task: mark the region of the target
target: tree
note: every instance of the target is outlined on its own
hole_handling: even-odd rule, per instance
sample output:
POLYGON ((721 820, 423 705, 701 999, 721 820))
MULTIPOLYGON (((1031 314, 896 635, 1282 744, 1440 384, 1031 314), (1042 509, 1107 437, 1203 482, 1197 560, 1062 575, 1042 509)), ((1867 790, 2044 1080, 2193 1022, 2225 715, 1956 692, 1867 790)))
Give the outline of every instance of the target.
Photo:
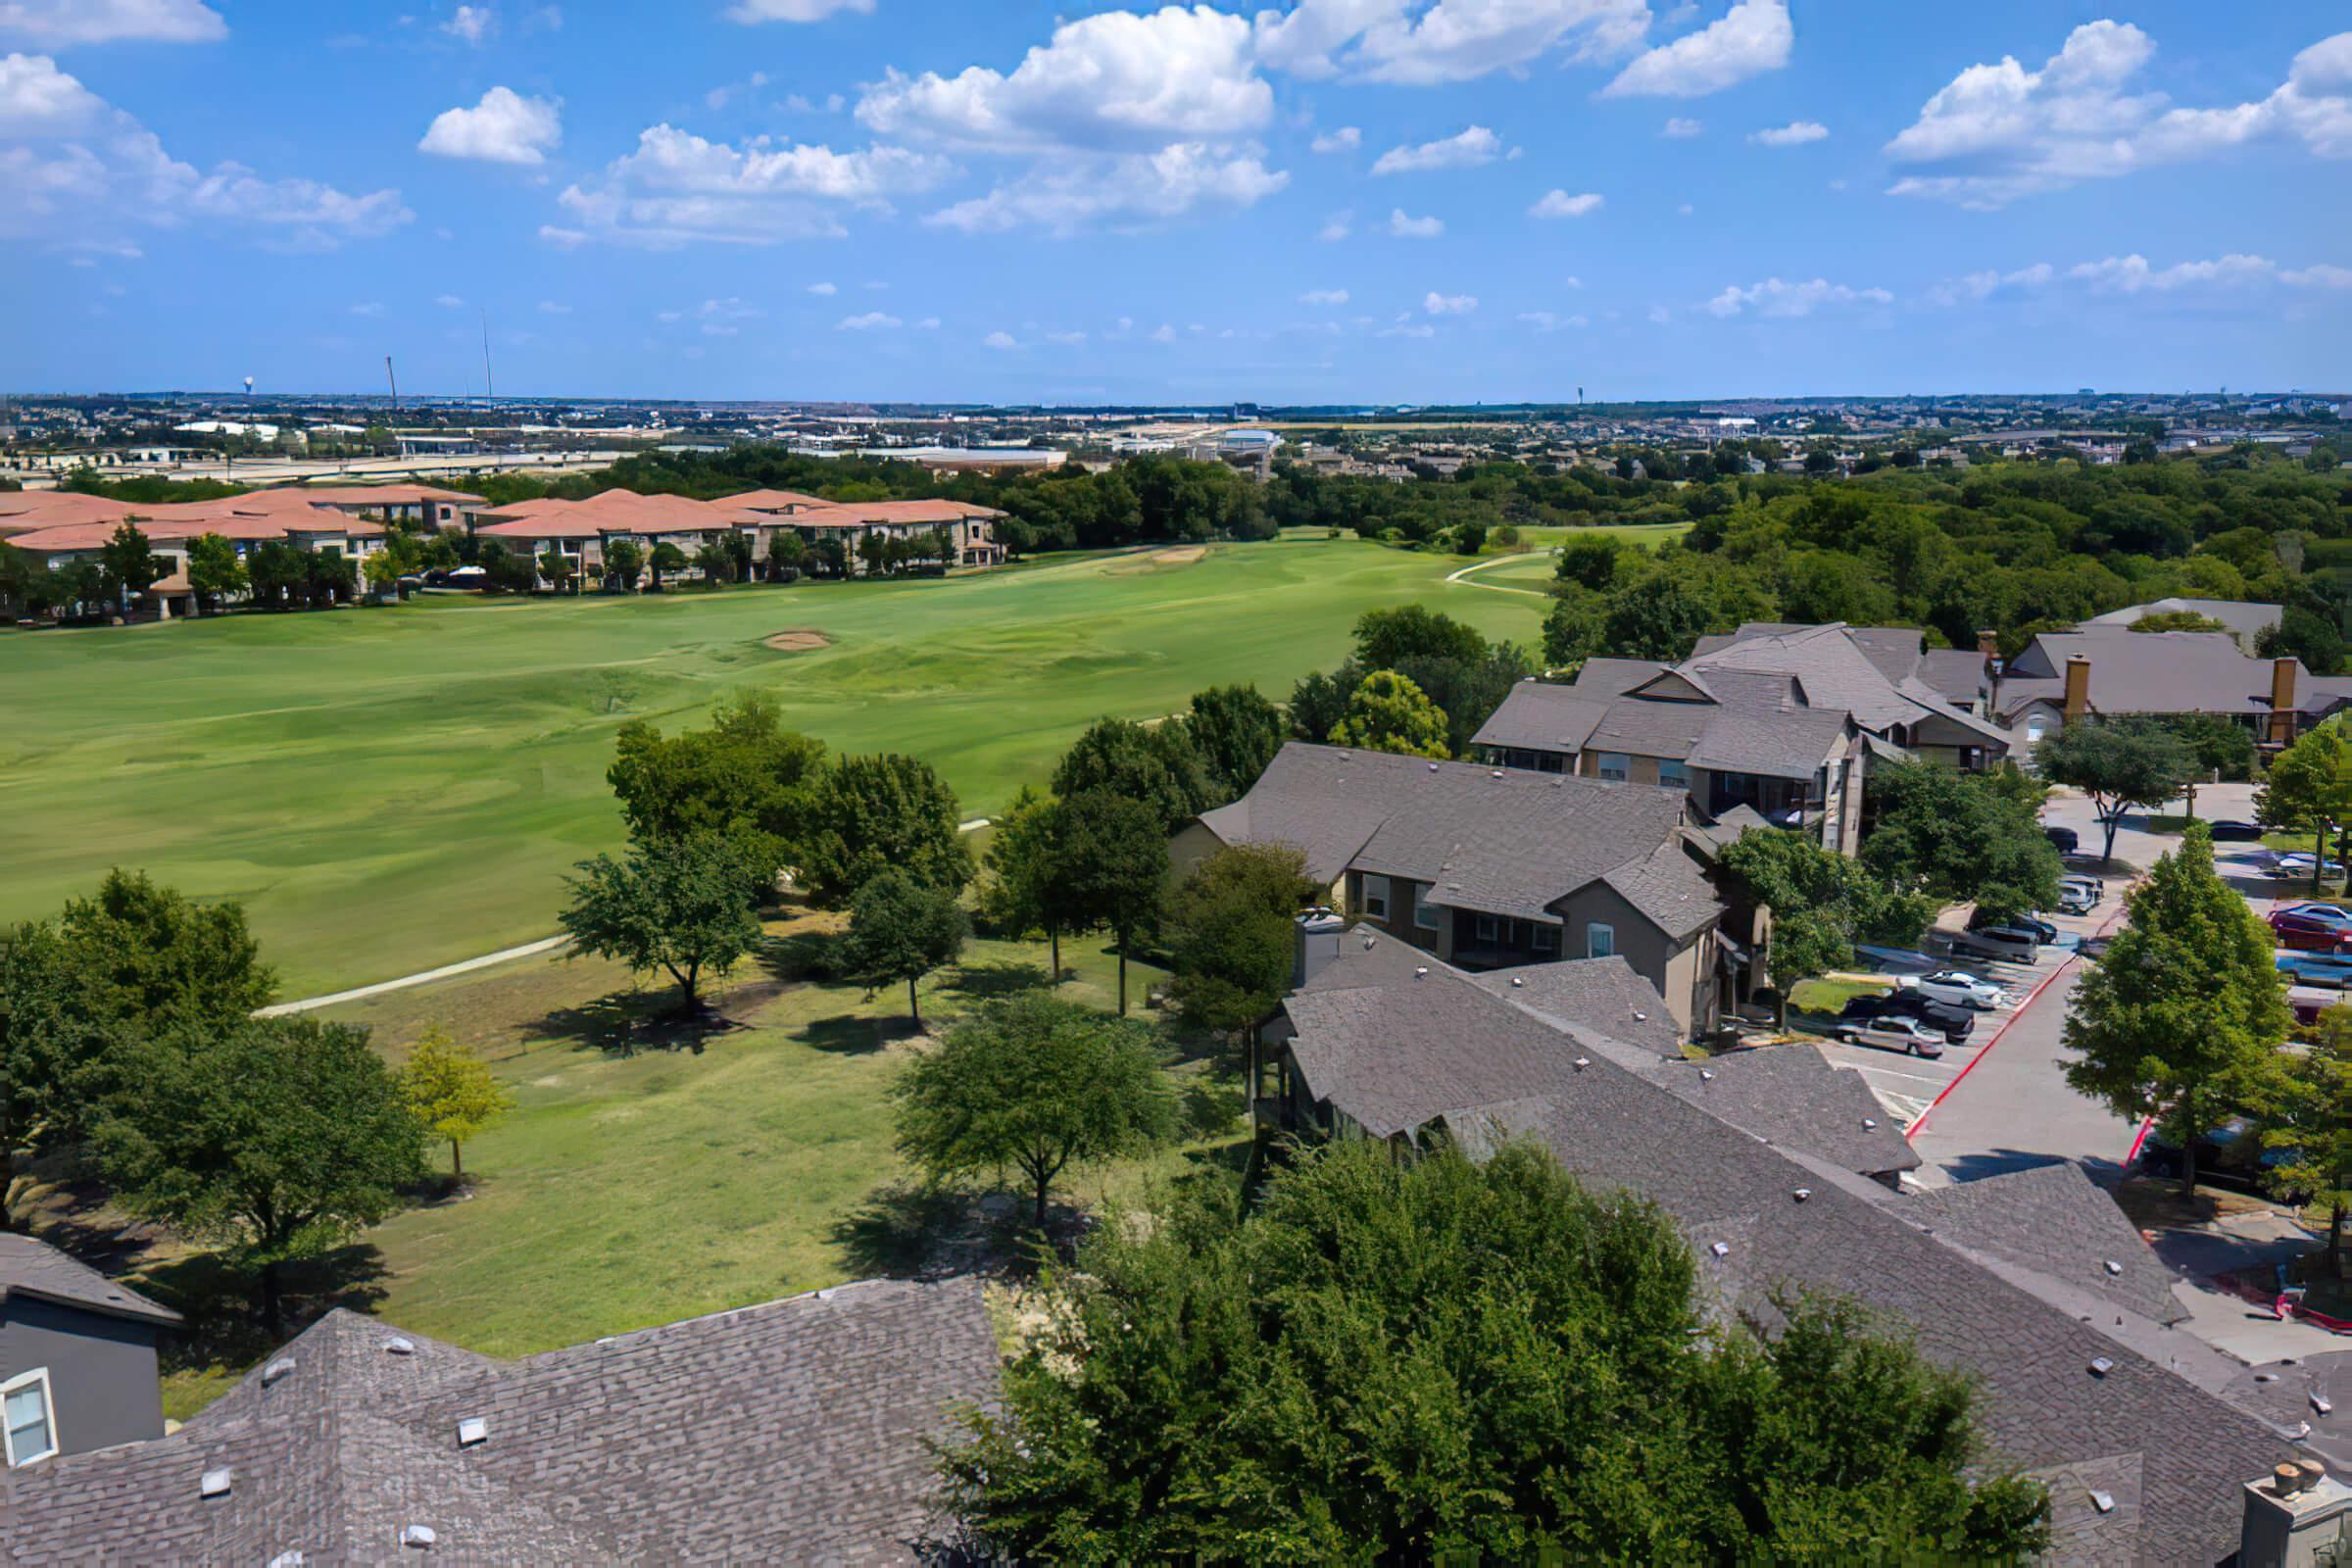
POLYGON ((1017 940, 1042 931, 1049 937, 1054 983, 1060 981, 1059 939, 1071 920, 1066 892, 1060 882, 1056 857, 1060 831, 1057 800, 1024 784, 1004 812, 994 820, 977 898, 977 911, 984 926, 1000 935, 1017 940))
POLYGON ((2278 625, 2265 628, 2257 635, 2256 651, 2263 658, 2298 658, 2312 673, 2327 675, 2343 671, 2347 646, 2337 626, 2328 618, 2301 606, 2288 606, 2283 612, 2278 625))
POLYGON ((1474 521, 1461 523, 1455 531, 1454 551, 1457 555, 1475 557, 1483 554, 1488 538, 1488 531, 1485 523, 1474 521))
POLYGON ((615 739, 615 758, 607 774, 632 837, 640 841, 674 839, 698 831, 719 831, 738 837, 755 833, 763 842, 770 885, 777 871, 790 862, 808 830, 824 756, 823 744, 783 727, 780 711, 766 695, 748 690, 720 700, 706 728, 664 736, 641 719, 624 722, 615 739))
POLYGON ((1856 942, 1911 942, 1934 917, 1936 903, 1921 894, 1892 890, 1859 864, 1799 831, 1751 828, 1721 852, 1717 862, 1743 903, 1771 909, 1771 930, 1766 965, 1777 994, 1779 1020, 1786 1025, 1788 997, 1799 981, 1852 965, 1856 942))
POLYGON ((2129 810, 2153 808, 2175 798, 2196 774, 2195 760, 2178 738, 2162 725, 2139 717, 2115 720, 2082 719, 2045 735, 2033 752, 2035 767, 2046 780, 2082 790, 2089 799, 2106 835, 2102 858, 2112 859, 2115 835, 2129 810))
POLYGON ((200 905, 141 872, 110 871, 91 898, 67 902, 59 923, 65 957, 86 988, 86 1005, 154 1033, 180 1024, 217 1028, 245 1017, 273 1001, 277 977, 261 959, 240 904, 200 905))
POLYGON ((433 1137, 447 1142, 452 1152, 452 1179, 463 1182, 462 1145, 498 1123, 513 1107, 514 1102, 475 1053, 456 1041, 439 1023, 427 1026, 395 1077, 398 1086, 422 1127, 433 1137))
POLYGON ((1573 586, 1594 592, 1605 592, 1614 585, 1626 546, 1618 535, 1607 533, 1572 533, 1558 551, 1554 581, 1562 587, 1573 586))
POLYGON ((2340 1277, 2343 1222, 2352 1205, 2352 1006, 2341 1003, 2323 1009, 2302 1053, 2278 1054, 2271 1072, 2253 1098, 2265 1146, 2284 1152, 2269 1174, 2276 1193, 2325 1206, 2328 1213, 2327 1255, 2330 1278, 2340 1277))
POLYGON ((1288 845, 1242 844, 1223 848, 1200 862, 1177 889, 1171 901, 1167 928, 1174 974, 1170 989, 1182 1016, 1193 1026, 1224 1034, 1243 1032, 1270 1014, 1290 990, 1295 961, 1294 918, 1315 897, 1316 887, 1306 875, 1304 852, 1288 845))
POLYGON ((1402 755, 1442 759, 1452 756, 1447 740, 1447 716, 1410 679, 1392 670, 1381 669, 1367 675, 1348 700, 1346 711, 1329 736, 1331 744, 1402 755))
POLYGON ((90 1107, 112 1078, 122 1048, 133 1036, 116 1020, 90 1007, 66 948, 52 925, 30 924, 0 931, 0 1233, 19 1229, 19 1207, 29 1180, 21 1172, 42 1156, 72 1146, 86 1129, 90 1107))
POLYGON ((705 976, 722 976, 760 944, 761 933, 752 896, 766 865, 764 850, 715 832, 704 831, 635 846, 625 862, 604 854, 578 863, 579 876, 565 879, 572 898, 558 920, 581 952, 621 960, 636 974, 664 970, 679 987, 678 1012, 691 1013, 700 1006, 699 987, 705 976))
POLYGON ((644 553, 637 543, 628 539, 615 539, 606 546, 603 556, 603 575, 608 583, 617 583, 624 592, 636 592, 644 564, 644 553))
POLYGON ((130 600, 143 593, 164 574, 163 562, 153 553, 146 535, 127 519, 120 522, 100 552, 100 562, 110 596, 127 612, 130 600))
POLYGON ((2070 1084, 2132 1120, 2154 1115, 2183 1151, 2181 1192, 2194 1193, 2194 1143, 2237 1110, 2258 1089, 2289 1023, 2282 979, 2275 968, 2273 933, 2215 872, 2209 829, 2192 820, 2178 849, 2166 855, 2128 898, 2129 922, 2078 987, 2064 1027, 2063 1042, 2079 1058, 2065 1067, 2070 1084))
POLYGON ((1166 722, 1149 728, 1124 719, 1103 718, 1091 725, 1065 753, 1053 777, 1053 791, 1064 800, 1091 790, 1110 791, 1149 803, 1167 831, 1172 832, 1193 815, 1216 803, 1217 787, 1209 767, 1182 722, 1166 722))
POLYGON ((371 597, 380 604, 389 592, 396 593, 400 572, 400 568, 389 552, 380 551, 368 556, 362 569, 371 591, 371 597))
POLYGON ((134 1047, 136 1092, 116 1097, 95 1132, 100 1161, 115 1200, 139 1217, 169 1226, 190 1237, 227 1246, 235 1264, 259 1271, 264 1324, 273 1337, 283 1331, 281 1265, 319 1254, 395 1210, 401 1189, 422 1176, 422 1129, 363 1029, 305 1018, 243 1020, 222 1030, 181 1029, 134 1047))
POLYGON ((1296 683, 1288 705, 1291 738, 1315 744, 1327 744, 1332 731, 1346 715, 1348 700, 1365 674, 1351 660, 1333 672, 1310 672, 1296 683))
POLYGON ((246 587, 246 569, 229 540, 218 533, 206 533, 190 542, 187 553, 187 572, 190 588, 200 604, 218 609, 221 599, 246 587))
POLYGON ((704 545, 693 558, 693 564, 709 587, 716 589, 724 586, 733 580, 735 562, 733 554, 722 541, 704 545))
POLYGON ((1472 663, 1484 658, 1489 650, 1485 638, 1466 624, 1417 604, 1409 604, 1392 609, 1368 611, 1357 619, 1353 633, 1356 662, 1369 668, 1391 667, 1405 658, 1453 658, 1472 663))
POLYGON ((1030 993, 994 1004, 951 1027, 940 1045, 916 1058, 894 1084, 898 1148, 935 1183, 1012 1167, 1023 1174, 1034 1200, 1034 1223, 1045 1226, 1052 1186, 1071 1165, 1099 1162, 1165 1140, 1173 1128, 1170 1088, 1147 1029, 1046 995, 1030 993))
POLYGON ((927 762, 900 755, 843 758, 815 778, 808 810, 808 827, 801 846, 799 876, 812 901, 824 907, 840 907, 854 892, 888 867, 900 867, 927 885, 959 892, 973 877, 970 851, 958 830, 958 806, 955 793, 927 762))
POLYGON ((1987 915, 2004 918, 2050 906, 2056 898, 2061 859, 2039 825, 2038 805, 2029 795, 2002 788, 1999 774, 1964 774, 1934 761, 1911 760, 1874 767, 1867 777, 1877 824, 1861 848, 1862 864, 1889 885, 1926 894, 1938 902, 1972 902, 1987 915))
POLYGON ((1605 652, 1607 602, 1600 594, 1571 585, 1561 588, 1542 626, 1545 663, 1556 672, 1576 673, 1587 660, 1605 652))
POLYGON ((1411 1160, 1377 1140, 1342 1140, 1275 1167, 1256 1202, 1195 1187, 1162 1205, 1151 1224, 1102 1223, 1082 1242, 1075 1270, 1048 1277, 1047 1329, 1006 1371, 999 1406, 964 1416, 972 1442, 943 1452, 944 1501, 996 1560, 1503 1561, 2024 1560, 2045 1548, 2047 1494, 1987 1462, 1970 1385, 1848 1304, 1785 1297, 1772 1333, 1719 1310, 1675 1224, 1634 1196, 1587 1192, 1538 1146, 1511 1143, 1482 1165, 1443 1146, 1411 1160))
POLYGON ((319 549, 301 553, 304 566, 302 589, 307 603, 314 608, 325 608, 349 599, 356 593, 358 578, 356 564, 348 557, 333 549, 319 549))
POLYGON ((1118 957, 1118 1008, 1122 1016, 1128 1011, 1127 961, 1135 940, 1155 927, 1168 876, 1167 839, 1161 818, 1148 803, 1126 795, 1094 789, 1065 799, 1056 812, 1055 878, 1073 928, 1107 927, 1116 939, 1118 957))
POLYGON ((285 608, 288 603, 306 592, 309 579, 309 561, 307 553, 284 541, 270 540, 258 545, 246 558, 245 567, 255 602, 273 610, 285 608))
POLYGON ((537 574, 549 583, 552 590, 559 594, 569 592, 577 576, 577 560, 552 544, 537 557, 537 574))
POLYGON ((921 977, 954 960, 961 953, 966 931, 966 919, 954 892, 922 883, 903 869, 892 867, 879 873, 857 891, 850 904, 851 917, 843 948, 843 973, 871 992, 901 980, 906 983, 910 1017, 918 1030, 921 1026, 916 986, 921 977))
POLYGON ((1229 802, 1248 792, 1279 751, 1287 735, 1283 712, 1250 684, 1210 688, 1194 694, 1183 728, 1208 772, 1217 800, 1229 802))
POLYGON ((2259 822, 2276 830, 2312 832, 2316 837, 2311 891, 2318 894, 2331 833, 2341 845, 2345 832, 2352 827, 2352 744, 2348 744, 2341 721, 2332 718, 2305 732, 2273 759, 2254 800, 2259 822))
POLYGON ((661 591, 665 579, 685 569, 689 564, 684 552, 673 542, 665 539, 655 543, 649 555, 650 587, 657 592, 661 591))

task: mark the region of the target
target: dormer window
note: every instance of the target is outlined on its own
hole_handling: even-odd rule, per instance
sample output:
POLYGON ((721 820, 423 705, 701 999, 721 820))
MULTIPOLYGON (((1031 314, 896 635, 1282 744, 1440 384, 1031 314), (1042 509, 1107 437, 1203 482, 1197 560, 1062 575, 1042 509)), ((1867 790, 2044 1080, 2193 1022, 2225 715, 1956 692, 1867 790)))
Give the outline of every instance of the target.
POLYGON ((3 1418, 7 1466, 14 1468, 50 1456, 58 1451, 50 1388, 46 1368, 37 1368, 0 1384, 0 1414, 3 1418))

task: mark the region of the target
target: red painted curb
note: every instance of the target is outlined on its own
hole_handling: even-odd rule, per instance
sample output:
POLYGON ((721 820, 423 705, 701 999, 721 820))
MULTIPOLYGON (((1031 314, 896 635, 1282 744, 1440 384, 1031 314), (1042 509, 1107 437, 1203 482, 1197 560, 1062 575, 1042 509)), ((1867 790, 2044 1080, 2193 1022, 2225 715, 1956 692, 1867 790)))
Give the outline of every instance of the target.
POLYGON ((2142 1120, 2124 1161, 2124 1165, 2127 1170, 2136 1160, 2147 1138, 2156 1121, 2156 1116, 2152 1114, 2142 1120))

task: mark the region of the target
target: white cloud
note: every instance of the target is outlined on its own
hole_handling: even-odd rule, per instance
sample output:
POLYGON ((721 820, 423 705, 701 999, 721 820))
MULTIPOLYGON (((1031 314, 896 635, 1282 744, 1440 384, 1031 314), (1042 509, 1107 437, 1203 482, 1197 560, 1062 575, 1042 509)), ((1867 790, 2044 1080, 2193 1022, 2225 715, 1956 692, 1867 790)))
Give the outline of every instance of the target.
POLYGON ((1352 211, 1344 211, 1330 216, 1318 232, 1317 238, 1324 242, 1335 242, 1347 239, 1351 232, 1353 218, 1352 211))
POLYGON ((537 307, 542 314, 558 316, 565 316, 572 313, 572 307, 566 303, 551 300, 542 300, 537 307))
POLYGON ((1338 128, 1330 132, 1315 136, 1310 144, 1311 151, 1317 154, 1332 154, 1355 150, 1361 143, 1361 132, 1359 127, 1350 125, 1338 128))
POLYGON ((838 293, 837 285, 829 281, 820 281, 808 284, 806 292, 811 295, 821 297, 831 297, 838 293))
POLYGON ((461 297, 450 294, 443 294, 436 297, 435 304, 443 308, 452 309, 464 308, 466 301, 461 297))
POLYGON ((1563 189, 1554 188, 1528 209, 1529 216, 1541 219, 1573 219, 1586 217, 1599 210, 1604 204, 1604 199, 1596 193, 1583 193, 1571 196, 1563 189))
POLYGON ((418 145, 420 151, 442 157, 532 166, 543 165, 547 153, 562 144, 560 100, 521 96, 503 84, 488 89, 474 108, 453 107, 435 118, 418 145))
POLYGON ((1061 346, 1074 346, 1084 344, 1087 340, 1088 334, 1083 331, 1051 331, 1046 334, 1047 341, 1061 346))
POLYGON ((1174 343, 1178 335, 1171 324, 1163 323, 1150 334, 1152 341, 1164 344, 1174 343))
POLYGON ((368 301, 353 304, 349 308, 349 313, 355 316, 367 318, 382 317, 387 309, 381 301, 368 301))
POLYGON ((1472 124, 1456 135, 1417 145, 1400 145, 1383 154, 1371 167, 1372 174, 1384 175, 1481 166, 1493 162, 1505 151, 1499 137, 1488 127, 1472 124))
POLYGON ((462 4, 440 27, 440 31, 476 46, 496 30, 496 15, 490 8, 462 4))
POLYGON ((1582 329, 1589 324, 1588 317, 1581 315, 1561 316, 1548 311, 1532 311, 1518 314, 1517 319, 1544 333, 1567 328, 1582 329))
POLYGON ((999 351, 1015 350, 1021 346, 1016 338, 1002 330, 990 332, 982 341, 983 346, 999 351))
POLYGON ((1975 210, 1994 210, 2022 197, 2208 155, 2263 138, 2291 139, 2319 158, 2352 158, 2352 32, 2338 33, 2301 51, 2291 63, 2286 81, 2261 100, 2202 110, 2173 107, 2164 93, 2128 90, 2156 50, 2153 40, 2136 26, 2104 19, 2079 26, 2037 72, 2029 72, 2013 57, 1965 69, 1927 102, 1916 121, 1886 145, 1890 160, 1922 171, 1899 178, 1889 192, 1950 201, 1975 210))
POLYGON ((896 329, 903 324, 900 318, 880 311, 874 311, 845 318, 837 323, 837 330, 862 331, 896 329))
POLYGON ((1369 80, 1420 84, 1468 80, 1495 71, 1522 68, 1556 48, 1572 61, 1604 61, 1621 57, 1640 44, 1650 18, 1644 0, 1439 0, 1423 7, 1414 0, 1300 0, 1290 12, 1260 11, 1255 20, 1257 57, 1270 66, 1311 78, 1345 73, 1369 80))
POLYGON ((1247 208, 1286 186, 1288 172, 1267 170, 1254 150, 1227 153, 1203 143, 1177 143, 1152 154, 1061 161, 1032 168, 1023 177, 999 184, 986 195, 969 199, 926 215, 924 222, 973 233, 1033 226, 1067 234, 1101 221, 1148 223, 1176 218, 1201 205, 1247 208))
POLYGON ((1388 222, 1388 231, 1395 238, 1433 239, 1443 235, 1445 228, 1443 220, 1435 216, 1415 218, 1409 216, 1400 209, 1394 209, 1388 222))
POLYGON ((1604 97, 1642 96, 1697 97, 1712 93, 1787 65, 1792 48, 1793 29, 1785 0, 1739 0, 1725 16, 1708 26, 1652 49, 1633 60, 1601 92, 1604 97))
POLYGON ((938 329, 941 325, 941 318, 935 316, 920 318, 915 324, 918 329, 938 329))
POLYGON ((584 230, 554 224, 541 224, 537 231, 539 239, 564 250, 570 250, 586 243, 590 237, 584 230))
POLYGON ((1761 129, 1750 134, 1748 140, 1752 143, 1775 148, 1797 146, 1825 139, 1830 134, 1825 126, 1815 122, 1796 121, 1783 126, 1761 129))
POLYGON ((1745 287, 1728 286, 1704 305, 1707 311, 1720 318, 1733 318, 1749 312, 1769 318, 1797 318, 1811 315, 1822 306, 1859 304, 1889 305, 1894 297, 1884 288, 1855 288, 1819 277, 1808 281, 1787 282, 1775 276, 1745 287))
POLYGON ((618 242, 662 247, 696 242, 765 244, 791 239, 839 236, 844 232, 831 203, 888 209, 888 196, 929 189, 955 172, 948 160, 887 145, 839 153, 823 145, 772 144, 762 139, 737 146, 715 143, 664 123, 644 130, 634 151, 612 162, 596 179, 568 187, 558 200, 580 221, 573 233, 618 242))
POLYGON ((697 314, 706 318, 733 320, 763 318, 767 312, 737 297, 730 296, 722 299, 715 298, 704 300, 697 314))
POLYGON ((1687 139, 1698 136, 1703 130, 1702 122, 1694 119, 1679 117, 1671 117, 1665 122, 1660 135, 1672 139, 1687 139))
POLYGON ((199 0, 0 0, 0 36, 44 49, 125 41, 170 42, 211 42, 228 36, 222 17, 199 0))
POLYGON ((1570 289, 1582 289, 1584 285, 1583 280, 1578 275, 1570 274, 1563 277, 1562 282, 1563 286, 1570 289))
POLYGON ((1299 296, 1300 303, 1312 306, 1337 306, 1347 304, 1349 298, 1348 290, 1341 288, 1309 290, 1299 296))
POLYGON ((123 229, 208 220, 270 248, 314 251, 330 249, 344 239, 378 236, 414 219, 395 189, 356 195, 305 178, 266 179, 239 163, 221 163, 206 173, 170 156, 158 138, 130 115, 107 105, 46 56, 0 56, 0 132, 18 143, 0 150, 0 235, 53 238, 70 222, 78 244, 111 248, 127 244, 123 229))
POLYGON ((868 14, 874 10, 874 0, 738 0, 725 14, 728 20, 747 24, 755 24, 774 22, 793 23, 817 23, 839 12, 868 14))
POLYGON ((1668 324, 1672 319, 1672 311, 1663 305, 1654 305, 1646 312, 1646 318, 1651 324, 1662 325, 1668 324))
POLYGON ((2234 253, 2208 260, 2184 262, 2157 270, 2138 254, 2080 264, 2066 271, 2068 280, 2086 283, 2096 291, 2134 294, 2146 291, 2167 292, 2189 288, 2223 288, 2280 281, 2293 286, 2344 287, 2352 284, 2352 270, 2325 264, 2308 269, 2284 270, 2272 260, 2258 255, 2234 253))
POLYGON ((718 322, 705 321, 699 328, 704 335, 713 337, 733 337, 739 335, 741 329, 735 325, 718 322))
POLYGON ((2048 263, 2039 263, 2004 273, 1996 270, 1982 270, 1932 286, 1927 295, 1932 303, 1944 306, 1987 298, 1997 290, 2037 287, 2047 284, 2055 276, 2055 270, 2048 263))
POLYGON ((1401 337, 1423 339, 1435 337, 1435 328, 1428 322, 1394 324, 1381 330, 1377 335, 1381 337, 1401 337))
POLYGON ((1430 316, 1454 315, 1465 315, 1475 312, 1480 301, 1473 295, 1443 295, 1435 291, 1430 291, 1424 296, 1423 311, 1430 316))

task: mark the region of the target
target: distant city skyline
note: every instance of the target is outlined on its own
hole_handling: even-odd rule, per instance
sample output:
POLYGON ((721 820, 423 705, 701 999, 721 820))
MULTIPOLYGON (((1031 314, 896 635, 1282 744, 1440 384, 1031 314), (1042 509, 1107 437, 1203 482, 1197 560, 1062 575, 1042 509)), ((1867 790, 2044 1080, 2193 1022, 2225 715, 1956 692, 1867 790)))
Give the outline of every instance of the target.
POLYGON ((482 393, 484 318, 504 394, 1021 403, 1574 402, 1824 395, 2327 388, 2352 352, 2352 236, 2340 201, 2352 169, 2352 37, 2340 9, 2304 0, 2230 12, 2182 3, 1894 8, 1821 0, 1299 0, 1282 9, 1073 10, 915 0, 686 0, 661 14, 607 4, 430 4, 385 16, 260 0, 18 0, 0 7, 1 389, 59 392, 190 388, 369 393, 394 355, 405 395, 482 393))

